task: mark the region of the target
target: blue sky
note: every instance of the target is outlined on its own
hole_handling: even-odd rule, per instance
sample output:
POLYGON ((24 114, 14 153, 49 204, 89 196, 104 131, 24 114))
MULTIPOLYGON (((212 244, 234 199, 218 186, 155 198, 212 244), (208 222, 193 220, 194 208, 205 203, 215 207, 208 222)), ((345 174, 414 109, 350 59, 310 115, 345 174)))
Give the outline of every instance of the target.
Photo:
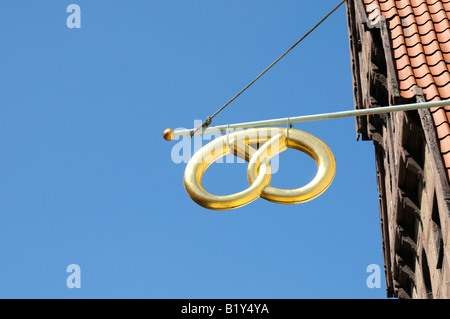
MULTIPOLYGON (((375 166, 372 142, 356 142, 355 121, 351 118, 294 125, 299 129, 315 135, 328 145, 336 157, 337 170, 334 182, 324 194, 311 202, 291 206, 277 205, 261 199, 237 210, 222 212, 209 211, 196 205, 185 192, 183 185, 184 163, 175 164, 170 155, 175 143, 162 140, 162 131, 168 127, 190 127, 220 107, 279 56, 335 6, 339 1, 200 0, 148 1, 48 1, 7 0, 0 2, 0 36, 2 40, 0 84, 0 255, 0 298, 386 298, 383 273, 380 288, 369 289, 366 284, 368 265, 383 265, 375 166), (81 7, 81 29, 68 29, 66 7, 73 2, 81 7), (75 263, 81 268, 81 288, 68 289, 66 267, 75 263)), ((351 72, 345 8, 341 7, 333 16, 214 120, 214 125, 353 109, 351 72)), ((299 188, 314 176, 316 168, 313 160, 300 152, 289 150, 280 156, 280 168, 270 184, 280 188, 299 188)), ((215 164, 206 172, 204 179, 205 188, 212 193, 227 194, 247 188, 246 164, 215 164)))

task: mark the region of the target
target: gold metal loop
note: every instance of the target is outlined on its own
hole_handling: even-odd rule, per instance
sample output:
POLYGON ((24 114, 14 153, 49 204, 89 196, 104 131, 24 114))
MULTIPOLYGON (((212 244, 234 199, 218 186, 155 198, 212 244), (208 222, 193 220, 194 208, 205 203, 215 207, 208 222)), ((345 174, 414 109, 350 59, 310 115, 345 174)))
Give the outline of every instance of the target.
MULTIPOLYGON (((318 166, 317 174, 311 182, 301 188, 285 190, 267 186, 262 190, 261 197, 272 202, 283 204, 296 204, 309 201, 321 195, 331 184, 334 178, 336 169, 335 159, 330 149, 321 140, 310 134, 294 129, 280 129, 280 141, 284 138, 286 147, 295 149, 304 152, 313 158, 316 162, 318 166), (290 135, 287 137, 288 131, 290 135)), ((279 153, 275 150, 282 150, 279 146, 274 147, 275 152, 268 151, 268 148, 273 147, 273 143, 281 143, 275 139, 272 139, 260 148, 254 155, 250 161, 248 169, 248 177, 251 184, 258 176, 261 164, 279 153)))
MULTIPOLYGON (((271 169, 268 162, 261 163, 259 174, 251 184, 249 188, 236 194, 221 196, 212 195, 205 190, 202 185, 202 177, 208 167, 218 159, 232 152, 236 156, 241 157, 249 161, 252 154, 256 152, 249 144, 260 142, 259 129, 250 129, 229 134, 216 139, 205 146, 194 154, 186 168, 184 178, 184 185, 187 192, 192 199, 202 207, 214 210, 227 210, 237 208, 246 205, 260 197, 262 189, 270 183, 271 177, 271 169)), ((265 138, 271 139, 270 134, 265 138)))
POLYGON ((259 128, 236 132, 216 139, 195 153, 186 168, 184 178, 184 186, 190 197, 198 204, 203 207, 214 210, 227 210, 237 208, 247 204, 261 197, 273 202, 285 204, 294 204, 304 202, 315 198, 321 194, 330 186, 335 174, 335 158, 327 146, 317 138, 307 133, 298 130, 287 128, 277 128, 259 128), (282 152, 288 148, 293 148, 304 152, 312 157, 318 165, 318 171, 314 179, 304 187, 292 190, 277 189, 269 186, 271 179, 271 169, 269 163, 270 158, 282 152), (218 196, 208 193, 202 186, 202 178, 208 167, 218 159, 230 153, 242 158, 249 162, 247 173, 250 185, 248 189, 232 195, 218 196), (266 142, 262 147, 257 150, 253 149, 250 144, 266 142))

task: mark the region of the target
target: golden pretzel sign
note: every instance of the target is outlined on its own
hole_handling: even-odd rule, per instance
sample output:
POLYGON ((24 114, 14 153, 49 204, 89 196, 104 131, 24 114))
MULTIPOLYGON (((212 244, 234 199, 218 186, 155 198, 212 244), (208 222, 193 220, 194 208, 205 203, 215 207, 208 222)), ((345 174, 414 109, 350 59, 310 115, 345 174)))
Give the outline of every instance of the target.
POLYGON ((311 200, 322 194, 330 185, 334 178, 336 167, 335 159, 329 148, 322 141, 310 134, 295 129, 272 127, 270 128, 258 128, 235 132, 214 140, 195 153, 186 168, 184 178, 184 185, 188 194, 196 203, 205 208, 213 210, 228 210, 237 208, 250 203, 260 197, 269 201, 282 204, 297 204, 311 200), (292 148, 304 152, 313 158, 318 166, 317 174, 311 182, 304 186, 296 189, 279 189, 270 186, 271 176, 271 168, 269 162, 271 158, 287 149, 292 148), (208 167, 218 159, 230 153, 249 161, 247 172, 250 187, 238 193, 224 196, 218 196, 208 193, 202 186, 202 177, 208 167), (263 146, 256 150, 250 144, 265 142, 263 146))

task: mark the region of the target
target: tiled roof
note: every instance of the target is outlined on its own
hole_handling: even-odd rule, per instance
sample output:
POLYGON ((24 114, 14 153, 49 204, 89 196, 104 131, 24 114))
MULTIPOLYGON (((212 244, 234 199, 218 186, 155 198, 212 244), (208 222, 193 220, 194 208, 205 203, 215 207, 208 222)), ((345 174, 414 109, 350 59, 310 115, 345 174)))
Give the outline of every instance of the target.
MULTIPOLYGON (((393 58, 401 96, 405 98, 415 97, 412 89, 416 86, 421 88, 427 101, 450 99, 450 0, 363 0, 368 17, 374 25, 380 13, 385 16, 389 30, 393 58)), ((446 170, 450 172, 450 107, 431 109, 446 170)))

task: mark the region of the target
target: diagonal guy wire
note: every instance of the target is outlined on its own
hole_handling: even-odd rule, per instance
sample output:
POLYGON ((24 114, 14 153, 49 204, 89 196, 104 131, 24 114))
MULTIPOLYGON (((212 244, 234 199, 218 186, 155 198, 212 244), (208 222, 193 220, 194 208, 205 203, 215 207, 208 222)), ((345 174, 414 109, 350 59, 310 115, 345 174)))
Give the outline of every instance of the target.
POLYGON ((286 51, 276 60, 268 67, 262 72, 245 87, 237 94, 224 105, 219 109, 212 115, 207 117, 207 119, 198 127, 190 133, 191 138, 200 128, 205 129, 211 124, 213 118, 226 108, 230 104, 251 86, 283 58, 293 49, 307 37, 330 16, 343 4, 347 1, 343 0, 342 2, 329 13, 319 22, 303 36, 286 51))

